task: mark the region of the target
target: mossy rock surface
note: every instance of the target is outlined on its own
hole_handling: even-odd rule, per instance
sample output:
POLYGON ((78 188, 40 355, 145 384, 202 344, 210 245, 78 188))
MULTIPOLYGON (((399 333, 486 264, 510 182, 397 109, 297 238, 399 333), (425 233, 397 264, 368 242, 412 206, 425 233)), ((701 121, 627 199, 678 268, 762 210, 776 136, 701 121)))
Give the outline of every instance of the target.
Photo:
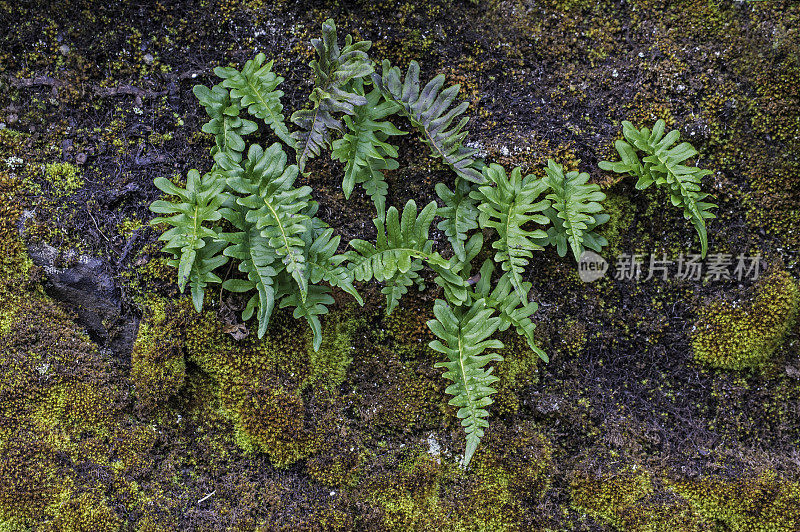
MULTIPOLYGON (((800 93, 800 3, 789 1, 450 0, 350 2, 225 0, 137 2, 0 2, 0 530, 455 530, 625 530, 798 531, 800 418, 800 322, 797 318, 800 232, 800 93), (426 271, 426 291, 411 290, 389 317, 378 285, 359 286, 366 303, 362 309, 340 290, 323 323, 323 348, 314 352, 306 325, 279 310, 262 340, 240 313, 246 302, 209 288, 202 314, 178 288, 147 207, 162 195, 152 182, 159 176, 181 184, 190 169, 208 170, 213 139, 200 130, 207 117, 192 94, 192 85, 214 83, 213 67, 235 66, 264 51, 282 77, 284 115, 306 106, 311 79, 309 41, 327 18, 334 18, 341 33, 373 41, 372 56, 405 68, 411 59, 420 60, 422 80, 442 72, 469 104, 468 142, 486 161, 540 176, 548 159, 588 173, 604 190, 610 221, 599 228, 611 243, 601 254, 612 267, 604 279, 583 284, 570 257, 536 251, 523 275, 540 307, 534 317, 537 339, 551 359, 546 365, 508 330, 486 434, 467 471, 458 467, 465 436, 448 398, 426 323, 440 291, 426 271), (613 159, 622 119, 648 128, 659 118, 699 149, 695 164, 713 171, 702 183, 719 207, 709 225, 709 254, 761 256, 769 270, 759 279, 648 278, 649 256, 677 261, 700 251, 694 230, 664 194, 599 170, 598 161, 613 159), (51 246, 63 257, 93 256, 108 268, 126 325, 141 320, 133 347, 121 349, 119 330, 100 338, 81 324, 80 311, 54 298, 47 270, 32 263, 25 247, 51 246), (640 280, 614 278, 619 254, 643 255, 640 280)), ((297 184, 313 186, 320 216, 346 240, 375 238, 371 200, 357 187, 348 200, 342 192, 342 165, 323 154, 312 161, 297 184)), ((432 201, 436 182, 453 186, 453 175, 412 135, 397 137, 399 170, 386 171, 389 206, 432 201)), ((266 131, 252 140, 266 146, 276 140, 266 131)), ((441 250, 446 237, 436 229, 430 233, 441 250)))

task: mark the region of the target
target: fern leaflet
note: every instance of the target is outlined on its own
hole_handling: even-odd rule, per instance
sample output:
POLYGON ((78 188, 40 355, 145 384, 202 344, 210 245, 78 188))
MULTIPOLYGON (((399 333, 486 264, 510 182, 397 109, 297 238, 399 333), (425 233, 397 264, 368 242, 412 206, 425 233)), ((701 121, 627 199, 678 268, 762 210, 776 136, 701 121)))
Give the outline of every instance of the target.
POLYGON ((521 301, 527 300, 527 290, 523 289, 522 273, 532 254, 532 250, 542 250, 542 246, 536 243, 539 239, 546 238, 547 234, 541 229, 527 230, 522 227, 530 221, 543 224, 548 222, 547 217, 541 214, 534 214, 544 211, 549 205, 549 200, 536 201, 548 185, 531 174, 522 179, 520 168, 515 168, 509 177, 502 166, 493 164, 484 169, 484 175, 495 186, 487 185, 481 186, 470 194, 472 198, 478 200, 479 220, 480 228, 492 228, 498 233, 498 239, 493 242, 492 247, 496 249, 495 259, 511 277, 511 282, 521 301))
POLYGON ((446 77, 442 74, 435 77, 420 91, 419 72, 419 64, 415 61, 411 61, 403 82, 399 68, 391 66, 390 61, 384 60, 382 76, 372 74, 373 82, 381 88, 387 100, 397 103, 400 107, 400 113, 408 118, 414 127, 422 134, 424 142, 431 148, 432 156, 440 158, 460 177, 469 181, 480 183, 485 181, 479 168, 480 164, 473 157, 476 151, 465 147, 462 143, 468 132, 464 128, 469 118, 463 117, 455 126, 452 122, 468 108, 468 102, 462 102, 454 107, 450 108, 460 89, 460 85, 454 85, 442 90, 446 77))
POLYGON ((344 48, 340 48, 337 41, 336 27, 332 19, 328 19, 322 26, 323 38, 311 40, 318 57, 310 63, 315 79, 315 86, 309 98, 313 104, 313 109, 299 110, 292 114, 291 121, 302 129, 291 134, 296 141, 297 163, 302 172, 308 159, 318 156, 322 149, 329 144, 331 130, 342 131, 342 123, 334 117, 334 113, 354 114, 356 106, 367 104, 367 99, 362 95, 348 91, 349 81, 370 75, 373 71, 366 52, 372 44, 368 41, 361 41, 353 43, 351 35, 346 36, 344 48))
POLYGON ((236 101, 241 108, 246 108, 251 115, 263 120, 283 142, 290 146, 294 146, 294 141, 291 137, 284 121, 283 108, 280 99, 283 95, 282 91, 275 89, 284 79, 271 71, 273 61, 264 64, 266 57, 263 53, 258 53, 254 59, 246 61, 241 71, 228 67, 218 67, 214 69, 215 74, 223 79, 222 86, 230 89, 230 98, 236 101))
POLYGON ((215 146, 211 149, 212 156, 220 152, 227 153, 236 161, 241 161, 241 154, 246 147, 242 137, 257 130, 257 125, 253 122, 239 117, 240 107, 237 103, 232 101, 228 90, 221 85, 214 85, 211 89, 201 85, 193 86, 193 92, 206 111, 211 120, 202 126, 202 131, 215 136, 215 146))
MULTIPOLYGON (((562 166, 549 159, 544 181, 553 192, 545 197, 552 201, 551 208, 556 214, 559 221, 553 219, 552 214, 545 211, 545 215, 551 214, 550 218, 554 225, 548 232, 551 242, 555 239, 559 255, 564 256, 566 251, 565 246, 558 244, 563 241, 557 237, 553 238, 551 231, 563 236, 564 240, 568 243, 572 250, 576 261, 579 261, 584 249, 584 243, 587 233, 608 217, 598 217, 602 209, 601 203, 606 197, 597 184, 587 184, 590 174, 574 171, 564 174, 562 166)), ((600 242, 602 237, 596 236, 590 242, 595 245, 600 242)))

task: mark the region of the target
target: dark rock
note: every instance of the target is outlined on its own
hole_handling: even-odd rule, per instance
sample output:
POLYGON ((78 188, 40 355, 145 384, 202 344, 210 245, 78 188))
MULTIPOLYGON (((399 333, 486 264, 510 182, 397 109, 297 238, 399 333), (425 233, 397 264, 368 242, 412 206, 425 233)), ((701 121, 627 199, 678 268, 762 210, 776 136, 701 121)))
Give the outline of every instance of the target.
POLYGON ((129 353, 137 330, 136 320, 123 315, 120 293, 112 276, 112 269, 109 264, 100 259, 71 252, 61 252, 55 248, 45 244, 29 248, 29 254, 34 263, 44 270, 46 277, 45 288, 50 296, 70 306, 77 314, 81 325, 85 327, 94 341, 112 348, 115 353, 122 355, 129 353))

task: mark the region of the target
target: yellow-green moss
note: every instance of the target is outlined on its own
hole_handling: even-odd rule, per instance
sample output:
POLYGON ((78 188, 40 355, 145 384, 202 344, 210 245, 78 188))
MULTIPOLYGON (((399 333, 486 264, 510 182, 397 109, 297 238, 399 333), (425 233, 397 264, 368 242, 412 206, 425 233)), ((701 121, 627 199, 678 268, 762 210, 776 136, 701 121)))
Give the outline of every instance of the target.
POLYGON ((59 196, 69 195, 83 187, 84 183, 83 179, 80 177, 78 168, 71 164, 66 162, 60 162, 58 163, 50 163, 45 166, 45 171, 46 179, 49 181, 53 188, 54 195, 59 196))
POLYGON ((712 303, 703 309, 692 338, 692 344, 695 360, 712 367, 736 370, 757 367, 767 362, 781 343, 796 318, 800 301, 800 292, 794 279, 787 272, 777 271, 762 279, 756 287, 752 302, 738 306, 726 301, 712 303))
POLYGON ((598 227, 598 232, 608 240, 608 245, 604 248, 603 253, 607 258, 611 258, 615 257, 624 251, 622 247, 623 243, 623 237, 632 226, 635 212, 635 208, 627 197, 620 194, 608 193, 607 198, 603 203, 603 209, 610 217, 606 223, 598 227))
POLYGON ((131 380, 141 408, 150 409, 163 402, 180 389, 185 379, 186 369, 182 346, 182 327, 186 310, 166 299, 149 298, 131 353, 131 380))
POLYGON ((582 473, 577 475, 570 485, 571 504, 574 509, 587 514, 598 521, 609 524, 618 530, 634 532, 673 532, 677 531, 692 532, 711 530, 706 522, 701 519, 687 502, 678 498, 653 499, 654 490, 650 473, 630 467, 604 477, 597 477, 582 473))
POLYGON ((689 501, 699 514, 711 521, 725 526, 725 530, 733 532, 787 532, 800 530, 800 484, 783 479, 772 473, 766 473, 754 478, 746 478, 734 481, 728 481, 711 478, 673 483, 672 487, 676 492, 689 501))
POLYGON ((313 385, 319 398, 334 394, 344 379, 347 368, 351 361, 349 335, 357 320, 345 311, 331 315, 325 324, 320 351, 313 351, 311 334, 304 321, 296 320, 283 311, 274 313, 267 334, 260 340, 253 333, 239 342, 223 331, 224 327, 214 313, 206 311, 201 315, 190 320, 186 332, 186 360, 194 363, 215 380, 220 412, 234 424, 234 440, 247 452, 267 452, 275 465, 284 466, 307 457, 315 452, 321 440, 325 419, 309 421, 301 391, 313 385))

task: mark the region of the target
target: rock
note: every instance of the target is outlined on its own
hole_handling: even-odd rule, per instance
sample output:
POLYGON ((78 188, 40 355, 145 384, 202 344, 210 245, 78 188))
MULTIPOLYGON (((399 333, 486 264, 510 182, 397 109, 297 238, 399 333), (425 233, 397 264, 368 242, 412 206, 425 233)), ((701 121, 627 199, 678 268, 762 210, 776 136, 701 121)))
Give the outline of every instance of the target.
POLYGON ((50 296, 68 305, 77 313, 80 324, 86 328, 93 340, 109 347, 115 352, 122 355, 130 352, 137 328, 136 320, 127 319, 123 315, 120 293, 112 276, 112 269, 109 264, 98 258, 78 254, 72 251, 62 252, 51 246, 44 244, 30 247, 28 251, 32 261, 43 269, 46 277, 45 288, 50 296))

